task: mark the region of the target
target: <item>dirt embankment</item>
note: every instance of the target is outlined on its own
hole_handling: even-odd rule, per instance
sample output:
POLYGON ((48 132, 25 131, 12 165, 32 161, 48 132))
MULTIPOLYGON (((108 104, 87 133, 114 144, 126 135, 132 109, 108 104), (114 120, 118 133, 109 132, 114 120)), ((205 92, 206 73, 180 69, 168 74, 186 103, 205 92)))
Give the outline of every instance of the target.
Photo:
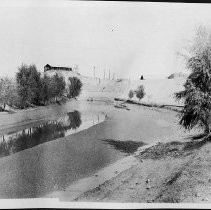
POLYGON ((179 135, 178 137, 179 141, 175 139, 167 143, 160 143, 145 150, 135 155, 138 160, 138 164, 125 171, 121 172, 117 177, 107 181, 98 187, 83 194, 76 199, 76 201, 88 201, 111 202, 145 202, 152 203, 165 202, 169 203, 188 202, 194 202, 198 203, 202 202, 211 203, 211 174, 210 176, 211 166, 210 162, 211 160, 211 146, 210 141, 202 141, 202 137, 197 135, 190 136, 186 134, 183 137, 183 141, 179 135))

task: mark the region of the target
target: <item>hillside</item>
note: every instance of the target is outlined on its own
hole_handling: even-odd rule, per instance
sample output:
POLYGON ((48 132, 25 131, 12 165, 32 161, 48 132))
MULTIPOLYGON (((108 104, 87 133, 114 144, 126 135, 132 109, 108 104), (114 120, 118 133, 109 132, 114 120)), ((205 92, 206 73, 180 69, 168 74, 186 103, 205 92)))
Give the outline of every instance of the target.
MULTIPOLYGON (((183 90, 183 85, 187 77, 182 76, 176 77, 172 79, 166 79, 168 78, 160 79, 133 80, 130 81, 125 79, 121 80, 112 80, 95 78, 88 77, 72 72, 61 71, 58 73, 64 77, 66 82, 69 83, 68 78, 73 76, 77 77, 82 81, 83 85, 81 94, 80 99, 86 99, 90 98, 101 99, 112 99, 116 97, 126 98, 127 100, 129 90, 135 90, 140 85, 144 85, 146 94, 142 101, 142 102, 149 103, 163 104, 170 105, 182 105, 182 102, 176 102, 174 97, 174 93, 178 91, 183 90)), ((47 74, 50 75, 57 73, 57 71, 48 71, 47 74)), ((135 96, 133 100, 138 100, 135 96)))

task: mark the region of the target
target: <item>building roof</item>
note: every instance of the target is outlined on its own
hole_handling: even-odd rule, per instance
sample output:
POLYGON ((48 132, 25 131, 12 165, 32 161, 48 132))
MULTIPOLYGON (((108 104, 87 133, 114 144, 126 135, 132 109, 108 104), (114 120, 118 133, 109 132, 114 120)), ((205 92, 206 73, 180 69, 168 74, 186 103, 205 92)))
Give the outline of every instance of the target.
POLYGON ((52 67, 48 64, 46 65, 44 66, 46 67, 52 67))

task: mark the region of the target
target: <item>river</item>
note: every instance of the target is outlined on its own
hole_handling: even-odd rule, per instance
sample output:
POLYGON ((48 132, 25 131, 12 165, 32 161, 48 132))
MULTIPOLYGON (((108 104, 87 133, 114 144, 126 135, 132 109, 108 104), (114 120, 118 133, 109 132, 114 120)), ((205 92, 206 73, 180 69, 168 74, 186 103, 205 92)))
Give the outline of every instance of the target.
MULTIPOLYGON (((159 112, 154 112, 140 109, 135 111, 120 110, 114 109, 112 105, 100 102, 92 103, 81 103, 76 110, 67 111, 55 116, 50 119, 46 119, 36 123, 27 125, 23 127, 1 134, 0 151, 0 198, 33 198, 42 197, 54 191, 63 190, 76 181, 80 179, 94 174, 99 170, 120 159, 133 153, 140 147, 160 136, 171 133, 171 125, 163 123, 157 122, 159 112), (154 114, 150 116, 144 114, 149 112, 154 114)), ((169 113, 165 116, 169 118, 169 113)))

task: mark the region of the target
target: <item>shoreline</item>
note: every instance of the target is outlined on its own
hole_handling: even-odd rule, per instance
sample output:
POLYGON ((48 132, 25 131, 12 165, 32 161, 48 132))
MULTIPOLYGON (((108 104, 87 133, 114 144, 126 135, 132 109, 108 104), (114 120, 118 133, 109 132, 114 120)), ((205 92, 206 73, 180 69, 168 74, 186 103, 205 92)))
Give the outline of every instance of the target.
POLYGON ((60 201, 68 202, 73 201, 78 201, 81 195, 82 195, 88 192, 96 189, 100 186, 107 182, 116 177, 121 173, 124 173, 125 171, 138 164, 138 158, 136 158, 137 155, 149 148, 153 146, 155 146, 160 143, 158 142, 152 144, 140 147, 134 154, 135 155, 130 155, 117 161, 114 163, 97 171, 94 175, 81 179, 73 183, 63 191, 56 191, 48 194, 43 197, 46 198, 59 198, 60 201))
MULTIPOLYGON (((95 201, 100 202, 145 202, 149 203, 158 202, 178 202, 177 198, 172 197, 167 199, 168 195, 160 200, 155 195, 159 194, 163 184, 162 181, 168 180, 168 182, 172 182, 169 180, 174 180, 174 176, 177 176, 177 171, 181 166, 183 171, 184 165, 187 167, 194 161, 191 161, 197 154, 192 155, 185 151, 181 151, 181 158, 176 154, 174 154, 174 151, 179 151, 184 149, 185 147, 192 146, 190 136, 186 134, 184 138, 183 133, 173 137, 168 137, 156 142, 138 148, 133 154, 114 163, 100 170, 95 174, 75 182, 63 191, 58 191, 50 193, 45 197, 59 198, 60 201, 73 201, 82 202, 86 201, 91 202, 95 201), (152 172, 156 174, 153 179, 162 179, 156 181, 156 187, 146 187, 145 184, 147 180, 152 180, 148 178, 152 172), (154 156, 153 151, 157 156, 157 153, 161 153, 162 158, 158 156, 155 158, 150 157, 150 151, 154 156), (150 192, 155 196, 144 196, 144 194, 150 192), (137 180, 134 176, 142 177, 142 180, 137 180), (141 190, 138 182, 143 181, 141 190), (131 190, 136 192, 130 197, 131 190), (143 198, 135 195, 142 193, 143 198), (124 162, 124 167, 120 167, 122 162, 124 162), (128 184, 128 178, 132 183, 128 184), (157 168, 157 166, 161 167, 162 169, 157 168), (172 138, 170 142, 168 138, 172 138), (166 175, 162 173, 166 171, 166 175), (119 188, 123 188, 121 192, 119 188), (115 193, 115 195, 111 194, 115 193)), ((200 131, 195 131, 192 136, 196 135, 200 131)), ((159 110, 161 108, 155 108, 159 110)), ((167 110, 171 112, 173 110, 167 110)), ((147 107, 146 109, 151 110, 147 107)))
MULTIPOLYGON (((109 202, 152 203, 185 203, 189 202, 196 203, 209 203, 211 200, 210 190, 211 184, 211 177, 208 173, 211 169, 210 163, 211 157, 206 155, 211 152, 211 145, 198 141, 194 145, 188 144, 191 142, 186 142, 187 144, 182 143, 178 144, 173 142, 165 143, 158 143, 136 153, 133 157, 136 157, 137 164, 133 165, 128 169, 125 170, 93 189, 91 189, 77 197, 74 201, 85 202, 109 202), (186 145, 192 146, 193 151, 184 149, 188 146, 186 145), (206 144, 206 148, 202 146, 206 144), (196 149, 193 147, 199 147, 196 149)), ((70 201, 64 196, 65 201, 70 201)))
MULTIPOLYGON (((41 122, 50 118, 60 109, 65 109, 65 111, 73 111, 79 108, 79 104, 84 102, 86 103, 90 102, 89 99, 90 97, 86 97, 84 98, 80 98, 77 100, 72 99, 67 101, 63 102, 60 104, 55 103, 44 106, 33 107, 21 110, 16 110, 16 111, 12 113, 6 112, 0 112, 0 119, 1 117, 0 126, 0 135, 4 131, 10 131, 12 127, 12 129, 16 129, 19 127, 23 127, 27 125, 28 124, 32 124, 41 122)), ((140 106, 157 108, 169 110, 178 112, 178 108, 181 108, 181 106, 171 105, 162 105, 154 103, 145 103, 139 102, 132 100, 125 99, 117 97, 111 98, 101 97, 103 98, 95 97, 91 97, 92 98, 94 103, 96 102, 109 103, 113 105, 111 106, 115 105, 115 103, 119 101, 124 102, 129 105, 132 104, 140 106)), ((57 113, 60 114, 61 112, 57 113)))

